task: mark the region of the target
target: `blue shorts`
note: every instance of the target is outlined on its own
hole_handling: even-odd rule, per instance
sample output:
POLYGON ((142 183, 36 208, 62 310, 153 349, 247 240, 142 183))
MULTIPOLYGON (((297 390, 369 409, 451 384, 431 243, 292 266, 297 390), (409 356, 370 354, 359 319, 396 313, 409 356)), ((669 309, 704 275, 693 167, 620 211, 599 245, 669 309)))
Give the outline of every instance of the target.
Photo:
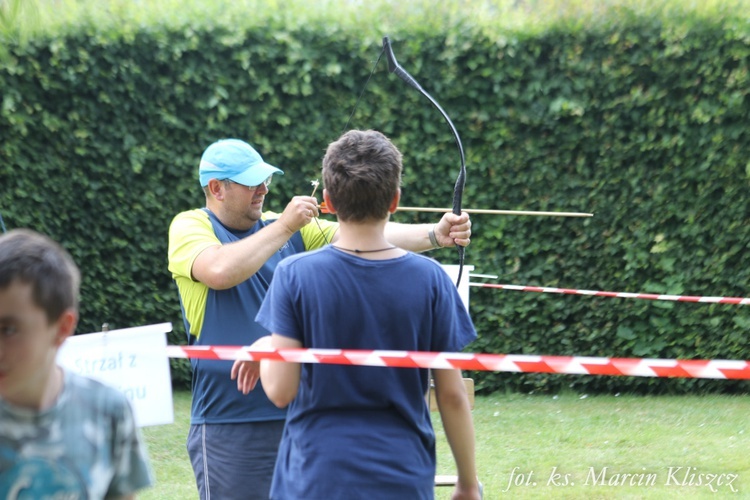
POLYGON ((191 425, 187 441, 187 446, 201 500, 268 500, 277 453, 284 426, 284 420, 235 424, 211 424, 191 425))

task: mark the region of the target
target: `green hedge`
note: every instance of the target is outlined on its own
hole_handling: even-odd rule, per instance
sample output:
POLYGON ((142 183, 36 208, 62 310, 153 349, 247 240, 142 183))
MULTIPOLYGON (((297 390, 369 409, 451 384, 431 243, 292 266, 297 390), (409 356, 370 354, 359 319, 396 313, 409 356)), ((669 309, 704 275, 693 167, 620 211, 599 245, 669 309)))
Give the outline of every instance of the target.
MULTIPOLYGON (((499 275, 497 282, 601 290, 719 296, 749 296, 750 271, 742 258, 750 248, 749 76, 750 30, 740 11, 737 15, 662 17, 619 11, 595 22, 565 23, 525 31, 463 21, 446 28, 431 24, 393 25, 392 40, 398 59, 449 112, 464 141, 468 166, 465 207, 595 212, 592 219, 473 216, 473 241, 466 259, 479 272, 499 275)), ((83 270, 81 332, 169 321, 176 327, 169 341, 181 342, 184 335, 175 288, 166 269, 167 227, 175 213, 204 203, 195 172, 202 149, 218 138, 235 136, 255 144, 265 159, 287 171, 266 200, 268 208, 282 210, 290 196, 309 193, 326 145, 340 135, 380 49, 380 33, 365 19, 337 27, 324 23, 285 23, 279 13, 267 27, 259 18, 212 23, 205 18, 170 24, 157 22, 104 28, 87 19, 80 27, 18 40, 6 33, 0 67, 0 211, 8 227, 31 227, 55 237, 69 249, 83 270)), ((537 294, 472 287, 471 309, 480 337, 470 349, 485 352, 626 357, 750 359, 748 307, 537 294)), ((449 206, 459 158, 448 127, 425 99, 386 71, 382 60, 354 113, 350 127, 378 129, 389 135, 405 154, 403 205, 449 206)), ((489 373, 473 373, 479 390, 631 392, 747 391, 747 382, 489 373)), ((393 219, 405 223, 435 220, 435 216, 399 213, 393 219)), ((175 362, 173 376, 182 385, 189 377, 185 364, 175 362)), ((455 251, 446 248, 433 255, 444 263, 455 263, 455 251)))

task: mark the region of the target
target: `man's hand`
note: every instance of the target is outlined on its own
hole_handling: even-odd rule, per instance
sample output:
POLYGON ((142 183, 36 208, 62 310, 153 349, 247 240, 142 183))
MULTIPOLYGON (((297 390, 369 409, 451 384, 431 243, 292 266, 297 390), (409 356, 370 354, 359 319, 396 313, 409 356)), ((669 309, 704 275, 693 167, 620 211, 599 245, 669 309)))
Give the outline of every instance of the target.
POLYGON ((277 222, 285 225, 291 233, 298 231, 309 223, 313 218, 318 216, 319 212, 317 207, 318 203, 316 198, 309 196, 295 196, 288 204, 279 218, 277 222))
POLYGON ((233 365, 231 371, 231 380, 237 380, 237 389, 245 395, 249 394, 255 387, 260 378, 260 361, 254 361, 236 360, 233 365))
POLYGON ((450 213, 444 214, 439 223, 436 224, 434 228, 435 234, 438 244, 442 247, 457 245, 465 247, 470 244, 471 230, 471 221, 468 213, 463 212, 460 216, 450 213))
MULTIPOLYGON (((233 364, 230 374, 231 380, 237 380, 237 389, 245 395, 254 389, 260 378, 260 361, 236 360, 233 364)), ((256 340, 253 344, 249 346, 249 350, 257 350, 272 349, 271 336, 267 335, 256 340)))

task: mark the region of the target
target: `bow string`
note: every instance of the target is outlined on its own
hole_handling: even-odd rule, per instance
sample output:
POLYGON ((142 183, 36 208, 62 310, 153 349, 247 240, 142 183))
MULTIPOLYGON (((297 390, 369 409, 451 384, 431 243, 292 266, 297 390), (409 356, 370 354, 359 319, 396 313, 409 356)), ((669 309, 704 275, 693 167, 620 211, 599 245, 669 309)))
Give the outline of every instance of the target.
MULTIPOLYGON (((439 111, 449 126, 452 132, 460 154, 460 169, 454 186, 453 203, 452 212, 457 215, 461 215, 462 200, 466 177, 465 155, 461 140, 457 130, 449 116, 435 99, 427 92, 423 88, 407 71, 403 69, 397 61, 393 51, 389 37, 385 36, 383 39, 383 51, 386 55, 388 62, 388 66, 389 72, 394 74, 409 85, 418 91, 432 103, 435 108, 439 111)), ((456 246, 458 255, 459 265, 458 276, 456 282, 456 287, 459 286, 462 276, 465 252, 465 248, 457 244, 456 246)))

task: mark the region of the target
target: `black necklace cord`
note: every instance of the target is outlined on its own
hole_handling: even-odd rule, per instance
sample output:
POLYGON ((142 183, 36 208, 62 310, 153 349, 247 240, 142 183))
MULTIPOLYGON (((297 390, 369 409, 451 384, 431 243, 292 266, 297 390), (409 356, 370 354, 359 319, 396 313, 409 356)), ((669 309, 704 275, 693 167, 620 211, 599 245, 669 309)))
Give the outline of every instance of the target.
POLYGON ((354 249, 350 249, 331 244, 332 247, 342 251, 350 252, 358 254, 365 253, 374 253, 387 251, 392 250, 399 247, 394 246, 390 246, 385 248, 366 250, 354 249))

